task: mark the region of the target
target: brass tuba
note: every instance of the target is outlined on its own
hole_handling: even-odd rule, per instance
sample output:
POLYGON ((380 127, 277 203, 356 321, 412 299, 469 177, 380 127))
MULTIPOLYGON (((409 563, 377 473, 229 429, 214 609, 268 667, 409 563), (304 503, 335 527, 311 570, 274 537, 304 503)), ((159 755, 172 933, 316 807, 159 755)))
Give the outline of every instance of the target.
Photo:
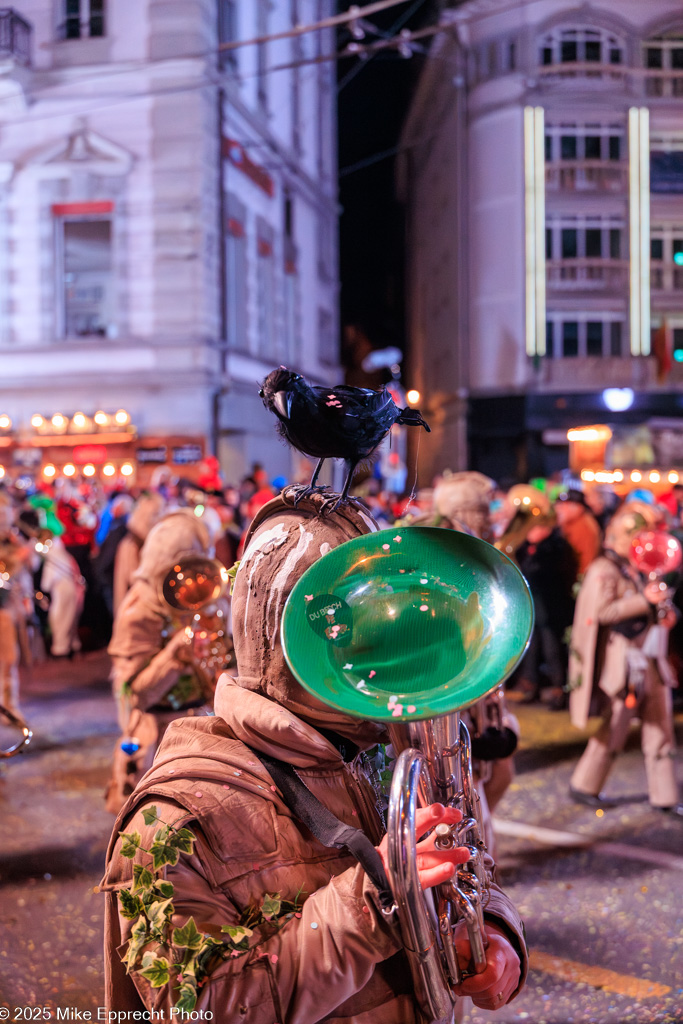
POLYGON ((229 614, 228 604, 224 599, 229 583, 228 570, 219 560, 199 555, 192 554, 178 558, 166 573, 161 585, 161 597, 170 608, 181 613, 181 618, 186 621, 185 630, 192 647, 194 661, 203 676, 207 678, 211 691, 215 686, 215 678, 229 664, 232 652, 228 618, 229 614))
POLYGON ((389 874, 418 1001, 432 1022, 450 1020, 455 1000, 451 987, 486 966, 486 938, 482 920, 488 884, 478 795, 473 783, 470 738, 459 712, 490 693, 512 672, 527 647, 533 623, 533 603, 525 580, 513 562, 485 541, 454 531, 411 526, 358 537, 333 550, 309 568, 294 587, 285 606, 281 628, 284 653, 294 675, 307 690, 326 703, 353 716, 386 723, 397 757, 389 800, 388 827, 389 874), (415 825, 416 808, 436 801, 461 809, 463 818, 456 826, 438 825, 438 846, 468 846, 470 859, 449 882, 426 892, 420 886, 417 868, 415 825), (454 926, 464 920, 472 949, 472 965, 459 964, 453 937, 454 926))

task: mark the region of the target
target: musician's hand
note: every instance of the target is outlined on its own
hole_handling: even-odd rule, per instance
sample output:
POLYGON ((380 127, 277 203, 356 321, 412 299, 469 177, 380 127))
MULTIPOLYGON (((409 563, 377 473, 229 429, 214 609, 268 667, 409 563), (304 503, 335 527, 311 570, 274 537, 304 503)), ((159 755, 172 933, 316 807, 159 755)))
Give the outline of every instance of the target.
POLYGON ((171 650, 175 659, 183 664, 190 665, 194 664, 193 636, 191 630, 184 628, 180 628, 172 638, 168 646, 171 650))
MULTIPOLYGON (((445 882, 452 877, 456 869, 456 865, 464 863, 469 859, 469 853, 466 847, 456 847, 446 850, 438 850, 435 845, 436 836, 433 832, 430 836, 417 842, 417 864, 421 887, 425 889, 445 882)), ((421 837, 426 832, 442 822, 452 825, 458 823, 462 818, 462 814, 459 810, 437 804, 416 810, 416 838, 421 837)), ((389 837, 385 836, 378 848, 386 869, 388 865, 387 849, 389 837)))
MULTIPOLYGON (((469 996, 477 1007, 488 1010, 498 1010, 505 1005, 519 985, 521 966, 518 955, 503 930, 492 924, 487 922, 485 927, 488 940, 486 952, 487 966, 482 973, 467 979, 454 989, 457 995, 469 996)), ((461 964, 467 964, 471 958, 470 946, 464 922, 460 922, 455 928, 455 940, 458 958, 461 964)))
POLYGON ((660 587, 660 583, 654 582, 649 582, 644 588, 643 592, 649 604, 656 605, 665 600, 672 598, 674 592, 669 588, 665 587, 660 587))

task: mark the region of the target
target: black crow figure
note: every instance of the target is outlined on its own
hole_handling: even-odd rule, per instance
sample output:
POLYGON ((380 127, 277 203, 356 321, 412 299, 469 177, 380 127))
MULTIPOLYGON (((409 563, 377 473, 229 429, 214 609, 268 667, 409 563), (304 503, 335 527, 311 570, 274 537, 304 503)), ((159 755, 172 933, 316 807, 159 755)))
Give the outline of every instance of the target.
POLYGON ((386 389, 374 390, 345 386, 325 387, 310 385, 302 375, 280 366, 266 377, 259 392, 266 408, 275 414, 278 420, 278 431, 289 444, 303 454, 319 460, 306 493, 313 491, 323 463, 328 458, 345 459, 348 471, 342 492, 334 507, 346 499, 356 466, 373 453, 394 423, 430 428, 417 409, 399 409, 386 389))

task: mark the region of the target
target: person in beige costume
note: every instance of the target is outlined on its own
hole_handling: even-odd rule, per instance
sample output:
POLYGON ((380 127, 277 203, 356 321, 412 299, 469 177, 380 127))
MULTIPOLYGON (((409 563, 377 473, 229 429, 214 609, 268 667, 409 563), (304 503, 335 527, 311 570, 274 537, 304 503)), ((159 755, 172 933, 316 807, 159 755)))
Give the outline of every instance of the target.
POLYGON ((112 683, 123 736, 115 751, 112 777, 106 790, 106 807, 113 813, 118 813, 140 778, 151 766, 157 746, 168 724, 178 717, 208 713, 206 702, 213 689, 213 684, 193 658, 192 644, 183 625, 173 621, 173 611, 163 600, 161 588, 164 577, 178 559, 188 555, 206 555, 210 548, 210 536, 204 524, 190 509, 178 509, 162 518, 150 531, 140 553, 140 563, 133 577, 133 585, 124 598, 116 615, 108 651, 112 659, 112 683))
MULTIPOLYGON (((463 471, 445 475, 436 486, 433 493, 431 510, 410 520, 410 525, 438 527, 467 532, 488 542, 493 542, 490 505, 495 493, 495 484, 491 479, 476 471, 463 471)), ((491 815, 514 778, 514 763, 511 755, 475 764, 478 788, 482 802, 482 812, 489 849, 493 850, 495 840, 491 815)), ((519 737, 519 726, 516 718, 509 710, 501 687, 493 695, 478 702, 468 713, 471 729, 480 724, 484 729, 488 724, 510 730, 519 737)))
POLYGON ((134 575, 139 566, 141 548, 150 531, 163 514, 164 500, 158 493, 143 494, 135 504, 128 517, 126 533, 117 547, 114 566, 113 601, 113 609, 116 614, 124 598, 134 581, 134 575))
MULTIPOLYGON (((641 719, 641 743, 645 763, 649 800, 653 807, 683 817, 683 806, 679 803, 674 764, 675 741, 673 723, 671 687, 678 685, 665 655, 653 645, 658 606, 668 595, 654 583, 644 584, 627 559, 635 532, 654 527, 659 516, 652 506, 632 501, 622 507, 607 524, 604 553, 589 566, 577 599, 570 650, 569 675, 571 724, 584 730, 591 714, 602 715, 601 728, 590 740, 571 777, 570 794, 575 801, 597 807, 610 803, 601 792, 617 754, 623 749, 633 717, 641 719)), ((675 613, 669 613, 656 627, 667 630, 675 623, 675 613)))
MULTIPOLYGON (((106 1005, 110 1011, 163 1010, 167 1020, 176 995, 169 985, 153 990, 138 971, 127 975, 120 958, 131 935, 131 922, 119 910, 116 891, 130 884, 135 862, 122 856, 119 830, 138 829, 146 846, 155 828, 144 823, 143 810, 154 804, 162 819, 189 826, 197 838, 193 854, 184 856, 164 875, 174 886, 174 924, 183 925, 192 914, 200 931, 218 935, 222 926, 238 924, 247 906, 260 906, 266 894, 278 893, 282 901, 303 901, 298 912, 277 929, 262 926, 257 949, 220 961, 199 991, 196 1011, 211 1011, 216 1024, 244 1021, 256 1024, 425 1024, 415 998, 395 916, 381 913, 375 889, 359 863, 348 852, 323 846, 295 817, 257 755, 266 754, 292 765, 307 788, 342 821, 361 828, 376 846, 383 842, 376 795, 364 770, 363 752, 385 738, 382 726, 345 716, 306 693, 288 670, 279 634, 284 602, 304 570, 333 547, 376 528, 366 511, 350 499, 327 517, 318 516, 319 496, 304 498, 295 509, 285 493, 260 510, 250 528, 233 593, 234 642, 239 678, 221 676, 216 695, 216 717, 178 721, 170 725, 153 766, 118 817, 108 853, 106 874, 101 886, 107 898, 105 931, 106 1005)), ((487 970, 461 986, 480 1006, 497 1010, 517 994, 527 971, 522 922, 505 894, 492 882, 485 913, 490 944, 487 970)), ((427 840, 420 848, 421 881, 425 887, 452 875, 454 861, 427 840)), ((453 821, 459 812, 434 805, 421 813, 422 831, 442 820, 453 821)))

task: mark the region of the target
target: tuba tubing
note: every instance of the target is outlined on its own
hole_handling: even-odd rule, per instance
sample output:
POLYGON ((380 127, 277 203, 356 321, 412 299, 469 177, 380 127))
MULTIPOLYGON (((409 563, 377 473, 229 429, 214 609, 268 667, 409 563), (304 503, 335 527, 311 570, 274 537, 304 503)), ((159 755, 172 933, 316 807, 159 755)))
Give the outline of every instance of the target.
MULTIPOLYGON (((485 969, 487 942, 483 918, 483 901, 487 888, 487 876, 484 861, 485 847, 480 819, 478 795, 473 783, 469 733, 457 712, 430 721, 412 722, 408 728, 408 738, 414 745, 403 749, 398 757, 394 771, 388 810, 388 872, 397 906, 402 938, 410 966, 417 1000, 435 1024, 450 1021, 456 997, 451 989, 464 979, 485 969), (436 845, 443 848, 466 845, 470 852, 470 861, 458 868, 453 879, 426 892, 421 888, 417 867, 415 824, 417 807, 435 802, 458 807, 464 816, 455 826, 438 825, 436 845), (452 930, 459 921, 465 922, 472 954, 471 964, 466 967, 459 963, 452 930)), ((399 726, 391 729, 395 750, 405 744, 406 736, 399 726)))

